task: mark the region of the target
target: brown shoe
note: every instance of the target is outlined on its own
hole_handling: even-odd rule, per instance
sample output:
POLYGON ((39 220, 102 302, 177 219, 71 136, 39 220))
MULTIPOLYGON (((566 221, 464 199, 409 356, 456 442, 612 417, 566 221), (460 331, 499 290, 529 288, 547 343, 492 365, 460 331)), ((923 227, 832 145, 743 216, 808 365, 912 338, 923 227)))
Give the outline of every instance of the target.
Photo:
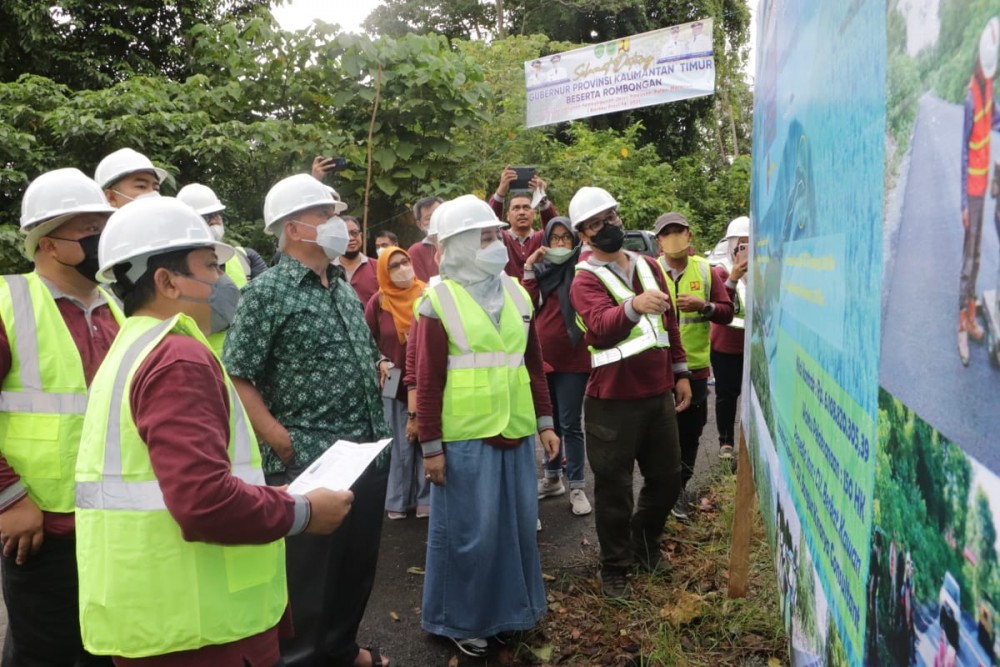
POLYGON ((968 300, 967 308, 965 312, 965 328, 969 336, 973 341, 978 342, 983 340, 985 332, 979 325, 977 317, 977 310, 976 301, 974 298, 968 300))

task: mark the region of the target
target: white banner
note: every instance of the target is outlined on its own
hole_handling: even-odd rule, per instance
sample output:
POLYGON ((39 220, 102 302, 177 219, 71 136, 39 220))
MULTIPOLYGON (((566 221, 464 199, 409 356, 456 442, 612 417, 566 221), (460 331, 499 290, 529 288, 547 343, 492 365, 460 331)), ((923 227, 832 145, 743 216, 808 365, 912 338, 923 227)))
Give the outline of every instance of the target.
POLYGON ((712 35, 713 19, 705 19, 524 62, 527 95, 526 126, 532 127, 713 94, 715 89, 715 72, 712 35))

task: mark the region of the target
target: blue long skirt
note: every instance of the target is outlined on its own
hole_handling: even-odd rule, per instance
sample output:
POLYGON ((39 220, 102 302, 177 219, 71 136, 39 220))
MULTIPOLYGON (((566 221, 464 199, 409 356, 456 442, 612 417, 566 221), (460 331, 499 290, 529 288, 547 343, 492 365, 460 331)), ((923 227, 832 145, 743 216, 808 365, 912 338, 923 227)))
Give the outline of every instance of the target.
POLYGON ((534 437, 528 437, 515 449, 496 449, 479 440, 446 443, 446 484, 442 487, 432 486, 430 516, 421 619, 422 628, 429 633, 461 639, 492 636, 502 632, 531 629, 547 611, 536 534, 538 507, 535 466, 534 437))

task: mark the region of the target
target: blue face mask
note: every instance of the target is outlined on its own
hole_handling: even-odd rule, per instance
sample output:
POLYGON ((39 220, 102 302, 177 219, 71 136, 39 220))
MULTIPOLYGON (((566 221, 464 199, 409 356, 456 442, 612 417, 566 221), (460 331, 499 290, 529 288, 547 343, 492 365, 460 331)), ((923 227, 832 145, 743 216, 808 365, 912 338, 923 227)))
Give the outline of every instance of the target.
POLYGON ((571 248, 554 247, 550 247, 544 256, 544 259, 555 264, 560 264, 564 263, 572 256, 576 249, 571 248))
POLYGON ((183 276, 189 279, 212 287, 212 292, 208 298, 181 296, 180 299, 188 302, 209 304, 211 309, 211 333, 216 333, 228 329, 235 317, 240 297, 240 290, 228 275, 223 274, 213 283, 190 276, 183 276))
POLYGON ((498 275, 503 272, 508 262, 508 255, 506 246, 501 240, 497 240, 478 250, 474 259, 475 265, 484 272, 490 275, 498 275))

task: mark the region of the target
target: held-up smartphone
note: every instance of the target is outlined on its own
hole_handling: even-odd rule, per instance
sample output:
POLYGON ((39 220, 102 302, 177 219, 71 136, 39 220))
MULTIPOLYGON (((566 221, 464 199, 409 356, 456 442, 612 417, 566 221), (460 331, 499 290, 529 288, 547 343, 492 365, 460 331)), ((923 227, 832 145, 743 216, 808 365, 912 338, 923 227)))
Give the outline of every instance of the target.
POLYGON ((535 177, 536 170, 534 167, 526 166, 515 166, 513 168, 517 174, 517 179, 510 184, 510 190, 530 190, 530 180, 535 177))
POLYGON ((332 157, 328 158, 325 158, 322 166, 323 172, 330 173, 346 168, 347 164, 346 158, 342 157, 332 157))

